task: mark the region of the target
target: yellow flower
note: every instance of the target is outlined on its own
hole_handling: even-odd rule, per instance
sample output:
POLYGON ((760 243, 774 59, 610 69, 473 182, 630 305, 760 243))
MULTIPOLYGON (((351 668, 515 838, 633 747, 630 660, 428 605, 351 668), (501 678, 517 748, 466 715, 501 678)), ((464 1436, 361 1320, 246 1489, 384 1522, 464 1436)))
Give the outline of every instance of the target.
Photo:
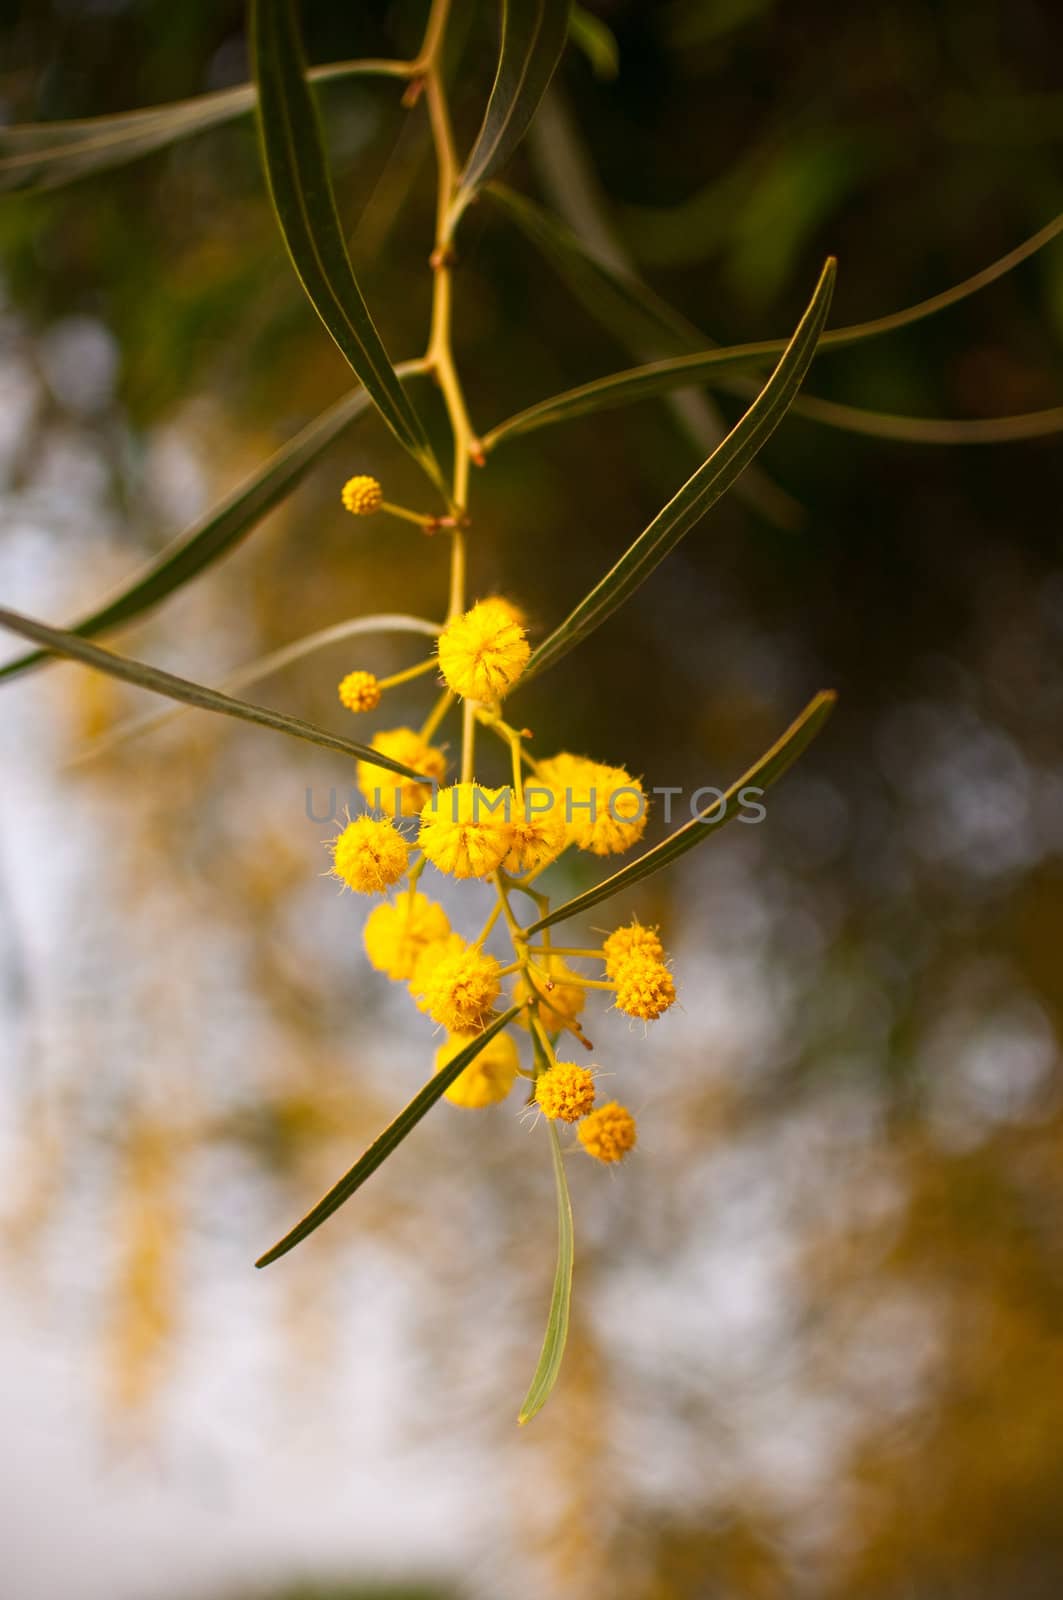
MULTIPOLYGON (((557 1032, 581 1013, 586 1002, 586 991, 575 981, 576 975, 559 957, 541 957, 540 964, 546 971, 536 969, 532 974, 536 989, 543 998, 536 1001, 537 1015, 544 1028, 551 1033, 557 1032)), ((514 991, 514 1003, 522 1003, 533 997, 534 992, 523 976, 517 980, 514 991)), ((523 1026, 528 1027, 527 1011, 519 1018, 523 1026)))
POLYGON ((638 841, 646 826, 648 805, 642 785, 622 768, 614 767, 564 752, 536 764, 537 776, 554 792, 558 809, 565 822, 569 842, 598 855, 622 852, 638 841))
POLYGON ((391 822, 363 816, 349 823, 333 843, 333 873, 353 890, 364 894, 384 893, 406 873, 410 846, 391 822))
POLYGON ((543 1114, 549 1119, 573 1122, 589 1113, 593 1106, 595 1095, 592 1069, 575 1063, 557 1062, 535 1080, 535 1100, 543 1114))
MULTIPOLYGON (((459 1106, 478 1109, 500 1102, 509 1094, 518 1073, 519 1057, 515 1042, 509 1033, 504 1032, 491 1039, 444 1093, 444 1097, 459 1106)), ((463 1049, 477 1038, 477 1033, 451 1033, 435 1055, 435 1072, 439 1071, 463 1049)))
POLYGON ((595 807, 594 813, 583 813, 587 818, 576 837, 579 847, 598 855, 621 853, 637 842, 644 832, 647 820, 648 804, 642 785, 622 768, 597 765, 591 792, 595 807))
POLYGON ((616 984, 616 1009, 630 1016, 646 1020, 654 1020, 670 1008, 676 998, 675 984, 670 972, 664 964, 644 951, 635 949, 617 963, 613 976, 616 984))
POLYGON ((451 929, 445 909, 419 892, 401 891, 393 901, 376 907, 367 920, 363 935, 366 952, 371 965, 396 982, 411 979, 418 958, 427 946, 445 939, 451 929))
POLYGON ((664 949, 656 929, 645 926, 635 920, 631 924, 618 928, 605 939, 603 946, 606 973, 611 978, 615 978, 618 965, 629 953, 640 952, 654 961, 663 961, 664 949))
POLYGON ((493 703, 501 699, 518 679, 531 654, 523 626, 515 619, 507 602, 488 600, 474 605, 469 611, 451 620, 439 635, 438 648, 440 667, 448 687, 456 694, 482 702, 493 703))
POLYGON ((372 711, 379 705, 381 693, 376 676, 368 671, 356 670, 349 673, 343 678, 338 687, 339 697, 344 706, 351 711, 357 713, 372 711))
POLYGON ((560 818, 565 826, 567 843, 577 843, 579 834, 588 817, 587 806, 597 764, 585 758, 563 752, 535 763, 537 780, 551 790, 554 796, 553 810, 560 818))
POLYGON ((499 617, 509 622, 513 622, 522 628, 527 628, 527 616, 521 607, 504 596, 492 596, 487 600, 479 603, 483 606, 493 608, 499 617))
MULTIPOLYGON (((357 767, 358 786, 368 805, 391 816, 417 816, 433 794, 431 785, 403 777, 366 761, 359 761, 357 767)), ((372 748, 431 778, 442 779, 446 769, 446 759, 442 751, 428 744, 410 727, 402 727, 376 732, 371 741, 372 748)))
POLYGON ((502 865, 508 873, 520 873, 535 870, 552 862, 562 853, 568 842, 563 813, 554 801, 548 809, 536 810, 530 803, 535 797, 526 792, 524 810, 515 802, 510 846, 502 865))
POLYGON ((476 1031, 482 1028, 500 992, 500 966, 496 959, 474 947, 468 947, 451 954, 445 954, 431 965, 424 986, 424 1007, 432 1018, 452 1032, 476 1031))
POLYGON ((498 868, 509 851, 512 835, 511 817, 516 800, 511 789, 486 789, 474 783, 459 783, 440 790, 422 809, 418 843, 428 859, 441 871, 460 879, 488 876, 498 868))
POLYGON ((343 487, 342 492, 343 506, 352 514, 358 516, 370 515, 378 510, 382 502, 382 493, 381 486, 375 478, 365 475, 357 475, 350 478, 343 487))
POLYGON ((428 1009, 425 996, 429 980, 435 968, 444 957, 458 954, 466 950, 466 942, 458 933, 451 931, 441 938, 435 939, 424 945, 416 956, 409 984, 409 991, 419 1009, 425 1013, 428 1009))
POLYGON ((635 1121, 630 1112, 616 1101, 611 1101, 593 1111, 581 1122, 577 1131, 579 1140, 588 1154, 605 1163, 614 1163, 622 1159, 636 1145, 637 1133, 635 1121))

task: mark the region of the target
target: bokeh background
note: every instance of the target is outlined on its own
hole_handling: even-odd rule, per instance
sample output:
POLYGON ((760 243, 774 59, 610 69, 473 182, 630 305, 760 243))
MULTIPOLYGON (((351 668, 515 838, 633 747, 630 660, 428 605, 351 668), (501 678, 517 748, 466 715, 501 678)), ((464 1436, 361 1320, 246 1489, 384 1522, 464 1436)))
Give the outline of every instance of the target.
MULTIPOLYGON (((1063 915, 1063 468, 1058 440, 952 449, 875 441, 789 419, 760 458, 763 475, 719 505, 628 608, 520 699, 540 750, 573 747, 671 785, 726 784, 756 758, 818 687, 840 691, 835 718, 753 827, 733 827, 612 909, 665 924, 683 1004, 644 1035, 603 1010, 592 1017, 596 1055, 641 1119, 638 1157, 615 1174, 569 1159, 577 1228, 576 1313, 565 1371, 549 1407, 524 1431, 513 1420, 538 1352, 554 1260, 554 1201, 547 1146, 512 1105, 476 1115, 443 1104, 351 1205, 280 1266, 256 1275, 250 1262, 329 1184, 426 1076, 432 1027, 363 962, 360 905, 335 893, 305 796, 350 784, 344 764, 324 752, 194 714, 88 763, 72 761, 145 699, 65 664, 0 690, 0 1158, 2 1213, 0 1532, 6 1592, 21 1600, 355 1600, 359 1597, 904 1600, 1058 1595, 1063 1579, 1063 1110, 1060 1099, 1063 915)), ((1049 0, 846 7, 753 0, 598 1, 620 44, 620 76, 604 82, 570 49, 549 111, 507 176, 551 204, 720 342, 779 335, 792 328, 828 250, 840 257, 836 325, 906 307, 983 267, 1063 210, 1062 18, 1049 0)), ((345 367, 301 296, 269 216, 249 118, 108 174, 0 203, 0 591, 6 604, 60 622, 94 603, 345 389, 345 367)), ((363 469, 415 504, 421 488, 380 424, 367 417, 237 552, 115 643, 203 682, 312 630, 371 609, 439 613, 447 552, 398 524, 345 517, 338 485, 363 469)), ((541 632, 565 613, 699 462, 713 415, 698 401, 649 402, 515 442, 475 482, 472 585, 521 600, 541 632)), ((44 0, 0 11, 3 118, 44 121, 126 110, 245 80, 241 7, 207 0, 44 0)), ((808 392, 859 406, 923 416, 996 416, 1060 402, 1063 244, 938 318, 815 363, 808 392)), ((631 361, 506 221, 483 203, 463 226, 456 337, 477 424, 631 361)), ((346 83, 322 95, 338 187, 362 284, 395 356, 419 352, 428 310, 432 175, 425 121, 389 84, 346 83)), ((426 8, 417 0, 344 7, 303 6, 312 60, 415 50, 426 8)), ((325 652, 261 687, 264 700, 341 730, 334 683, 353 664, 394 671, 418 652, 402 638, 325 652)), ((474 133, 493 67, 494 7, 469 4, 455 97, 460 137, 474 133)), ((396 692, 383 725, 420 716, 421 696, 396 692)))

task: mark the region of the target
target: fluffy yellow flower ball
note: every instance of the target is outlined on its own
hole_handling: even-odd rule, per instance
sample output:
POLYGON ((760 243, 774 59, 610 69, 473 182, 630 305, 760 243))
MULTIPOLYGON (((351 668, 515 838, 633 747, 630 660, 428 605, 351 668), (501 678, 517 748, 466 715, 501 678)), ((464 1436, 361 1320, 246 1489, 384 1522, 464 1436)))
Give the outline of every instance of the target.
POLYGON ((424 1007, 432 1018, 452 1032, 476 1031, 482 1028, 500 992, 500 966, 495 958, 472 946, 442 957, 432 965, 425 981, 424 994, 424 1007))
POLYGON ((515 798, 511 789, 486 789, 474 783, 459 783, 440 790, 422 809, 418 843, 428 859, 438 870, 460 879, 488 876, 500 866, 510 849, 515 798))
POLYGON ((349 823, 332 844, 333 860, 333 873, 355 892, 367 894, 384 893, 404 875, 407 868, 409 849, 407 842, 390 821, 363 816, 349 823))
POLYGON ((523 812, 519 804, 515 805, 510 838, 510 846, 502 864, 506 871, 515 874, 536 870, 553 862, 566 847, 568 840, 563 813, 554 802, 548 810, 536 811, 530 803, 532 797, 526 791, 526 804, 523 812))
POLYGON ((556 806, 565 822, 568 841, 596 855, 619 853, 628 849, 642 836, 647 822, 648 804, 642 785, 622 768, 614 767, 563 752, 537 763, 537 776, 556 795, 556 806))
MULTIPOLYGON (((368 805, 391 816, 417 816, 434 793, 431 784, 405 778, 366 761, 359 761, 357 765, 357 784, 368 805)), ((374 733, 370 747, 439 782, 445 774, 446 758, 442 751, 430 745, 412 728, 401 727, 374 733)))
POLYGON ((615 1008, 626 1015, 645 1020, 654 1020, 664 1013, 676 1000, 676 990, 672 975, 664 964, 642 950, 633 950, 615 965, 614 980, 616 984, 615 1008))
POLYGON ((656 928, 647 927, 636 921, 615 930, 604 940, 603 949, 606 973, 611 978, 615 978, 618 965, 629 953, 640 952, 651 959, 660 962, 664 959, 664 949, 656 928))
POLYGON ((374 710, 380 704, 381 694, 377 677, 368 671, 356 670, 347 674, 338 685, 338 692, 340 700, 345 707, 356 714, 374 710))
MULTIPOLYGON (((536 991, 544 998, 536 1000, 536 1011, 542 1026, 550 1033, 558 1032, 582 1012, 586 999, 586 991, 575 981, 576 975, 559 957, 545 957, 542 962, 548 976, 538 970, 533 973, 535 991, 522 976, 514 987, 514 1003, 522 1003, 530 999, 536 991)), ((520 1019, 523 1026, 528 1026, 526 1011, 520 1019)))
POLYGON ((594 1103, 595 1093, 592 1068, 573 1063, 557 1062, 535 1080, 535 1101, 546 1118, 572 1123, 590 1112, 594 1103))
POLYGON ((342 501, 345 508, 352 514, 358 516, 370 515, 378 510, 382 502, 382 487, 375 478, 367 475, 356 475, 347 480, 342 489, 342 501))
POLYGON ((449 688, 462 697, 495 704, 505 695, 520 676, 530 656, 530 649, 523 626, 515 617, 508 602, 489 599, 478 603, 465 613, 452 619, 439 635, 438 652, 441 672, 449 688))
POLYGON ((404 981, 412 978, 418 958, 426 947, 445 939, 450 931, 448 918, 444 908, 419 892, 402 891, 390 902, 376 907, 367 920, 363 935, 366 952, 371 965, 394 981, 404 981))
MULTIPOLYGON (((509 1093, 518 1074, 519 1056, 515 1041, 504 1031, 489 1042, 444 1093, 444 1097, 458 1106, 477 1109, 501 1102, 509 1093)), ((477 1033, 456 1033, 450 1035, 446 1043, 436 1052, 434 1064, 436 1073, 453 1060, 458 1053, 477 1038, 477 1033)))
POLYGON ((536 777, 538 782, 550 789, 554 797, 553 813, 561 819, 566 831, 566 842, 572 844, 577 843, 579 834, 588 817, 587 803, 597 764, 585 758, 562 752, 555 756, 544 759, 536 763, 536 777))
POLYGON ((580 1124, 577 1131, 580 1142, 589 1155, 604 1163, 617 1163, 636 1146, 637 1136, 635 1120, 629 1111, 617 1102, 611 1101, 590 1113, 580 1124))
POLYGON ((422 947, 415 960, 409 984, 410 993, 420 1011, 427 1012, 425 995, 432 972, 445 956, 455 955, 467 949, 466 942, 458 933, 451 931, 441 938, 430 941, 422 947))

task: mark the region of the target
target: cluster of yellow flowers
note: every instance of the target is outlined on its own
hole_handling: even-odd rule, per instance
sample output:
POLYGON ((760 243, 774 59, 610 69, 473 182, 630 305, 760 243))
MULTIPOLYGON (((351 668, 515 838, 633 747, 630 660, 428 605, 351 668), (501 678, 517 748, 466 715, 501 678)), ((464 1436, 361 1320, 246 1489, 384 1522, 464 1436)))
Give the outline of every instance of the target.
MULTIPOLYGON (((406 726, 376 731, 369 745, 421 774, 424 780, 392 776, 368 761, 358 763, 357 784, 371 812, 348 822, 332 845, 334 875, 361 895, 394 895, 372 911, 364 930, 365 950, 374 969, 407 986, 414 1003, 448 1034, 434 1061, 439 1072, 493 1021, 506 978, 514 976, 512 1003, 521 1007, 519 1022, 531 1037, 535 1065, 524 1069, 514 1035, 506 1030, 494 1036, 445 1092, 453 1104, 478 1109, 507 1098, 519 1076, 529 1080, 528 1103, 552 1121, 576 1125, 581 1146, 600 1162, 616 1163, 636 1145, 636 1126, 630 1111, 613 1100, 596 1107, 595 1067, 558 1059, 557 1042, 565 1034, 591 1049, 580 1021, 589 991, 608 990, 618 1011, 647 1023, 661 1017, 677 996, 658 932, 635 921, 612 932, 599 948, 557 950, 545 929, 535 945, 516 921, 509 896, 518 889, 545 907, 546 897, 532 887, 537 876, 571 847, 601 856, 624 852, 640 840, 646 826, 647 798, 640 782, 623 769, 566 752, 535 761, 524 747, 529 735, 502 720, 500 703, 519 680, 531 656, 523 615, 511 602, 495 595, 452 617, 441 630, 432 659, 389 680, 354 669, 338 684, 341 703, 355 714, 375 710, 390 685, 433 668, 441 680, 441 698, 420 731, 406 726), (512 783, 488 788, 473 780, 468 750, 461 780, 441 787, 447 771, 446 752, 431 741, 446 712, 460 698, 471 710, 474 725, 488 728, 510 748, 512 783), (417 887, 426 864, 455 879, 491 880, 498 900, 479 938, 469 942, 451 928, 446 911, 417 887), (514 959, 505 966, 484 944, 501 917, 508 927, 514 959), (583 976, 565 958, 597 961, 601 976, 583 976)), ((344 505, 357 516, 385 508, 376 480, 357 476, 343 488, 344 505)))

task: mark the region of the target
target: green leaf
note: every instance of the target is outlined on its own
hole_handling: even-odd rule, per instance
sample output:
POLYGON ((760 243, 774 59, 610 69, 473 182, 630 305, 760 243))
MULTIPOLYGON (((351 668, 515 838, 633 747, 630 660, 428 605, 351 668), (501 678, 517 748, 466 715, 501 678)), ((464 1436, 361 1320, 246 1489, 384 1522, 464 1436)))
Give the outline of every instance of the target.
POLYGON ((798 718, 764 756, 725 792, 724 796, 656 846, 595 887, 569 900, 527 928, 524 933, 529 936, 599 905, 666 866, 731 820, 738 808, 736 804, 743 791, 754 789, 762 793, 780 778, 819 732, 834 707, 836 696, 831 690, 816 695, 798 718))
MULTIPOLYGON (((492 428, 481 441, 487 451, 507 439, 587 413, 694 386, 732 373, 761 370, 785 350, 785 340, 769 340, 729 347, 709 347, 707 337, 634 276, 616 272, 591 255, 571 229, 533 202, 499 184, 492 184, 487 193, 555 266, 578 299, 606 326, 627 343, 656 338, 677 354, 610 375, 544 400, 492 428)), ((986 268, 944 292, 893 314, 824 332, 815 354, 854 345, 904 328, 948 308, 996 281, 1063 234, 1063 214, 986 268)))
POLYGON ((314 1231, 349 1199, 371 1174, 376 1171, 487 1044, 517 1017, 522 1007, 514 1006, 498 1017, 471 1043, 429 1079, 399 1115, 380 1134, 352 1167, 307 1214, 302 1220, 255 1262, 256 1267, 265 1267, 285 1254, 314 1231))
POLYGON ((866 436, 919 444, 967 445, 1005 443, 1047 436, 1063 431, 1063 407, 1003 417, 958 419, 926 418, 880 413, 809 396, 801 396, 793 403, 793 412, 815 422, 866 436))
MULTIPOLYGON (((589 414, 714 380, 732 393, 748 395, 750 387, 726 380, 734 375, 764 367, 766 345, 751 344, 710 350, 697 355, 651 363, 584 384, 527 408, 489 431, 479 442, 485 454, 512 438, 589 414)), ((874 437, 929 444, 988 444, 1046 436, 1063 430, 1063 407, 997 418, 945 419, 890 415, 805 395, 792 401, 791 412, 828 426, 874 437)), ((818 348, 830 337, 825 333, 818 348)))
POLYGON ((549 1398, 558 1377, 568 1336, 574 1255, 573 1220, 571 1204, 557 1130, 553 1122, 547 1121, 546 1125, 550 1136, 557 1195, 558 1217, 558 1253, 551 1301, 543 1344, 538 1364, 518 1417, 518 1422, 523 1425, 533 1418, 549 1398))
MULTIPOLYGON (((331 625, 254 660, 226 675, 219 688, 226 693, 246 688, 304 659, 317 651, 351 638, 381 632, 412 633, 435 639, 442 630, 440 623, 401 614, 373 614, 331 625)), ((153 732, 187 713, 187 708, 179 707, 128 719, 93 741, 71 759, 70 765, 79 765, 92 760, 125 743, 153 732)))
POLYGON ((332 734, 308 722, 246 702, 94 645, 76 635, 0 607, 0 625, 43 646, 49 651, 143 688, 200 709, 216 712, 272 729, 336 752, 378 765, 403 776, 425 782, 434 781, 367 746, 332 734))
POLYGON ((755 401, 705 463, 697 470, 587 597, 533 653, 522 681, 550 666, 592 632, 639 588, 646 578, 735 481, 770 436, 792 402, 810 364, 829 310, 837 263, 829 257, 809 305, 779 363, 755 401))
MULTIPOLYGON (((656 361, 594 380, 535 404, 491 429, 479 442, 486 454, 506 440, 587 414, 617 407, 639 400, 702 384, 729 374, 760 371, 766 363, 768 346, 763 342, 711 349, 687 356, 656 361)), ((771 349, 775 354, 784 347, 772 344, 771 349)))
POLYGON ((526 131, 553 76, 568 36, 571 0, 502 0, 502 32, 498 67, 481 129, 461 174, 451 207, 449 229, 453 227, 469 202, 509 158, 526 131))
POLYGON ((569 24, 569 38, 586 56, 595 77, 604 80, 613 80, 618 76, 620 64, 616 37, 606 23, 579 4, 573 4, 569 24))
POLYGON ((486 193, 553 264, 576 297, 600 323, 610 329, 623 343, 636 344, 650 343, 682 354, 702 350, 707 342, 704 335, 635 276, 612 269, 590 254, 573 230, 541 206, 502 184, 492 183, 486 193))
MULTIPOLYGON (((589 315, 614 335, 637 363, 655 361, 678 351, 698 350, 710 342, 648 289, 639 276, 612 223, 609 203, 597 180, 593 159, 560 90, 551 89, 529 133, 536 172, 565 223, 573 230, 579 243, 605 271, 604 275, 591 268, 585 284, 569 280, 589 315), (609 295, 610 275, 627 281, 626 303, 618 305, 609 295), (652 314, 648 319, 632 318, 632 305, 642 302, 652 314)), ((666 406, 697 460, 704 460, 722 440, 727 426, 714 401, 707 394, 690 391, 667 396, 666 406)), ((805 522, 803 508, 755 463, 739 479, 735 492, 752 509, 779 529, 795 530, 805 522)))
MULTIPOLYGON (((55 123, 25 124, 0 129, 0 192, 53 188, 137 159, 174 142, 250 112, 255 107, 255 86, 246 84, 181 101, 109 116, 55 123)), ((307 76, 319 82, 350 76, 409 76, 406 63, 374 60, 334 63, 311 70, 307 76)))
MULTIPOLYGON (((255 528, 264 516, 290 493, 331 444, 369 407, 369 397, 362 388, 350 392, 305 428, 209 514, 171 542, 136 577, 102 605, 66 630, 89 638, 128 621, 150 610, 236 547, 255 528)), ((48 659, 48 651, 35 651, 0 666, 0 682, 18 675, 48 659)), ((419 362, 410 362, 397 369, 406 375, 422 370, 419 362)))
POLYGON ((277 219, 293 265, 315 310, 399 441, 442 490, 442 478, 422 424, 399 381, 369 313, 354 274, 337 210, 313 94, 307 79, 293 0, 250 0, 251 53, 258 92, 258 119, 264 165, 277 219))

